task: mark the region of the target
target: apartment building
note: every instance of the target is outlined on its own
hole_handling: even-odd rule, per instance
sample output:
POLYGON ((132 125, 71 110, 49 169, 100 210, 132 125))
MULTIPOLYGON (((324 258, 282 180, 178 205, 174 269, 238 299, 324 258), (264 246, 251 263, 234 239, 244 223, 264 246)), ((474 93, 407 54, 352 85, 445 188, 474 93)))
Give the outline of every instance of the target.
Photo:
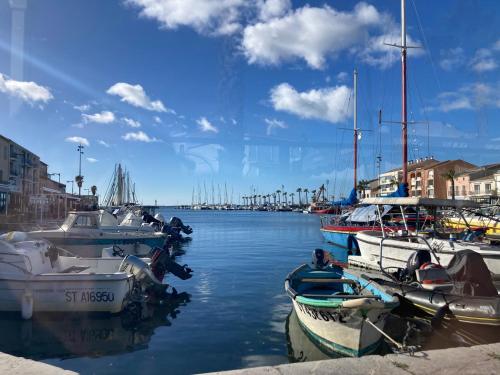
MULTIPOLYGON (((469 199, 488 202, 499 197, 500 195, 500 163, 495 163, 471 169, 458 174, 454 177, 455 199, 469 199)), ((452 186, 451 181, 447 181, 447 187, 448 197, 452 198, 452 186)))

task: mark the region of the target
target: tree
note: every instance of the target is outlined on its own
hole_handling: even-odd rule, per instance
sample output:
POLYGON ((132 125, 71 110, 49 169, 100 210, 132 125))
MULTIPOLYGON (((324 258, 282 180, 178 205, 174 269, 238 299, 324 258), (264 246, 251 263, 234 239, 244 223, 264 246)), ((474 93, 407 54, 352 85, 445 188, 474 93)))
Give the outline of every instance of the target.
POLYGON ((278 205, 280 205, 281 201, 281 190, 276 190, 276 192, 278 200, 278 205))
POLYGON ((272 193, 273 200, 273 204, 276 205, 276 193, 272 193))
POLYGON ((81 188, 83 184, 83 176, 79 175, 75 177, 75 182, 76 182, 78 187, 81 188))
POLYGON ((94 185, 92 185, 91 188, 91 192, 94 197, 96 195, 97 187, 94 185))
POLYGON ((305 198, 306 202, 305 202, 307 206, 309 204, 308 195, 309 191, 308 188, 306 188, 303 190, 305 194, 305 198))
POLYGON ((366 190, 369 186, 369 181, 367 180, 359 180, 357 186, 357 190, 362 198, 364 198, 365 192, 366 190))
POLYGON ((442 174, 442 176, 451 182, 451 190, 452 200, 455 200, 455 182, 456 172, 454 169, 450 169, 447 173, 442 174))
POLYGON ((287 205, 287 194, 289 194, 285 191, 282 192, 283 196, 284 200, 283 198, 284 205, 287 205))
POLYGON ((293 193, 290 193, 291 201, 291 205, 294 206, 294 199, 295 193, 291 192, 293 193))
POLYGON ((298 193, 299 201, 299 207, 302 206, 301 196, 302 190, 302 188, 298 187, 300 188, 297 188, 296 192, 298 193))
POLYGON ((312 198, 312 202, 316 202, 316 191, 315 189, 311 191, 311 192, 313 196, 312 198))

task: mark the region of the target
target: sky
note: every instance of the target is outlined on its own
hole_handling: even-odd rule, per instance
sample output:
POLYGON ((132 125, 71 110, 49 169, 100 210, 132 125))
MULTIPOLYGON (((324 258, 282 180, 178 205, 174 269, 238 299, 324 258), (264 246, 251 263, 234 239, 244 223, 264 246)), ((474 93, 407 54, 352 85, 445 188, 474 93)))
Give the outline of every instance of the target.
MULTIPOLYGON (((330 196, 347 195, 353 184, 353 70, 358 70, 357 105, 358 125, 360 129, 358 178, 377 178, 377 155, 382 156, 381 171, 401 165, 401 79, 400 50, 387 44, 400 44, 400 1, 387 1, 193 0, 157 0, 13 1, 18 8, 11 8, 9 0, 0 0, 0 133, 38 154, 52 173, 60 173, 62 183, 78 175, 78 144, 83 144, 82 172, 85 188, 96 185, 101 198, 105 193, 117 162, 126 167, 135 183, 137 196, 144 204, 190 204, 194 188, 196 201, 201 190, 201 200, 224 191, 237 203, 239 195, 272 193, 278 189, 293 192, 299 187, 312 190, 327 182, 330 196), (378 110, 382 111, 382 125, 378 125, 378 110)), ((477 165, 500 161, 500 2, 493 0, 442 0, 438 2, 407 0, 407 27, 408 53, 408 98, 410 159, 432 156, 439 160, 464 159, 477 165)))

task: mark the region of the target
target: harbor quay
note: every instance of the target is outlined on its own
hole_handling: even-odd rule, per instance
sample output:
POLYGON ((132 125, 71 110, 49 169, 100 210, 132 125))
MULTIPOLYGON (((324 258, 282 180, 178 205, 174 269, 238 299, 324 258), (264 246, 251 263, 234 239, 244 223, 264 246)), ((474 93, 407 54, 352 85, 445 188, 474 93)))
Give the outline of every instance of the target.
POLYGON ((414 375, 440 374, 444 375, 467 374, 498 374, 500 370, 500 343, 482 345, 465 348, 454 348, 424 351, 411 354, 389 354, 385 356, 367 356, 359 358, 342 358, 308 362, 294 363, 275 366, 268 366, 229 371, 210 373, 214 375, 258 375, 262 374, 277 375, 321 374, 338 375, 378 374, 397 375, 409 374, 414 375))

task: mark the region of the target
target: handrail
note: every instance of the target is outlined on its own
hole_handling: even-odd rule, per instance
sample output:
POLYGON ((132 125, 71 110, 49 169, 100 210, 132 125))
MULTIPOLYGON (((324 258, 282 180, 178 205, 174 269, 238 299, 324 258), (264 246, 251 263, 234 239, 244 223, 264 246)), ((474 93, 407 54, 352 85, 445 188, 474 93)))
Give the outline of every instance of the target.
POLYGON ((396 237, 385 237, 381 238, 380 245, 379 244, 380 249, 379 258, 379 265, 382 273, 386 275, 388 275, 384 270, 382 266, 383 254, 383 244, 385 240, 390 239, 406 239, 404 238, 410 239, 415 238, 423 240, 429 249, 429 250, 434 256, 435 257, 438 264, 441 265, 440 262, 439 258, 436 254, 434 249, 430 246, 429 242, 423 237, 419 235, 413 235, 405 234, 407 235, 403 235, 396 237))

